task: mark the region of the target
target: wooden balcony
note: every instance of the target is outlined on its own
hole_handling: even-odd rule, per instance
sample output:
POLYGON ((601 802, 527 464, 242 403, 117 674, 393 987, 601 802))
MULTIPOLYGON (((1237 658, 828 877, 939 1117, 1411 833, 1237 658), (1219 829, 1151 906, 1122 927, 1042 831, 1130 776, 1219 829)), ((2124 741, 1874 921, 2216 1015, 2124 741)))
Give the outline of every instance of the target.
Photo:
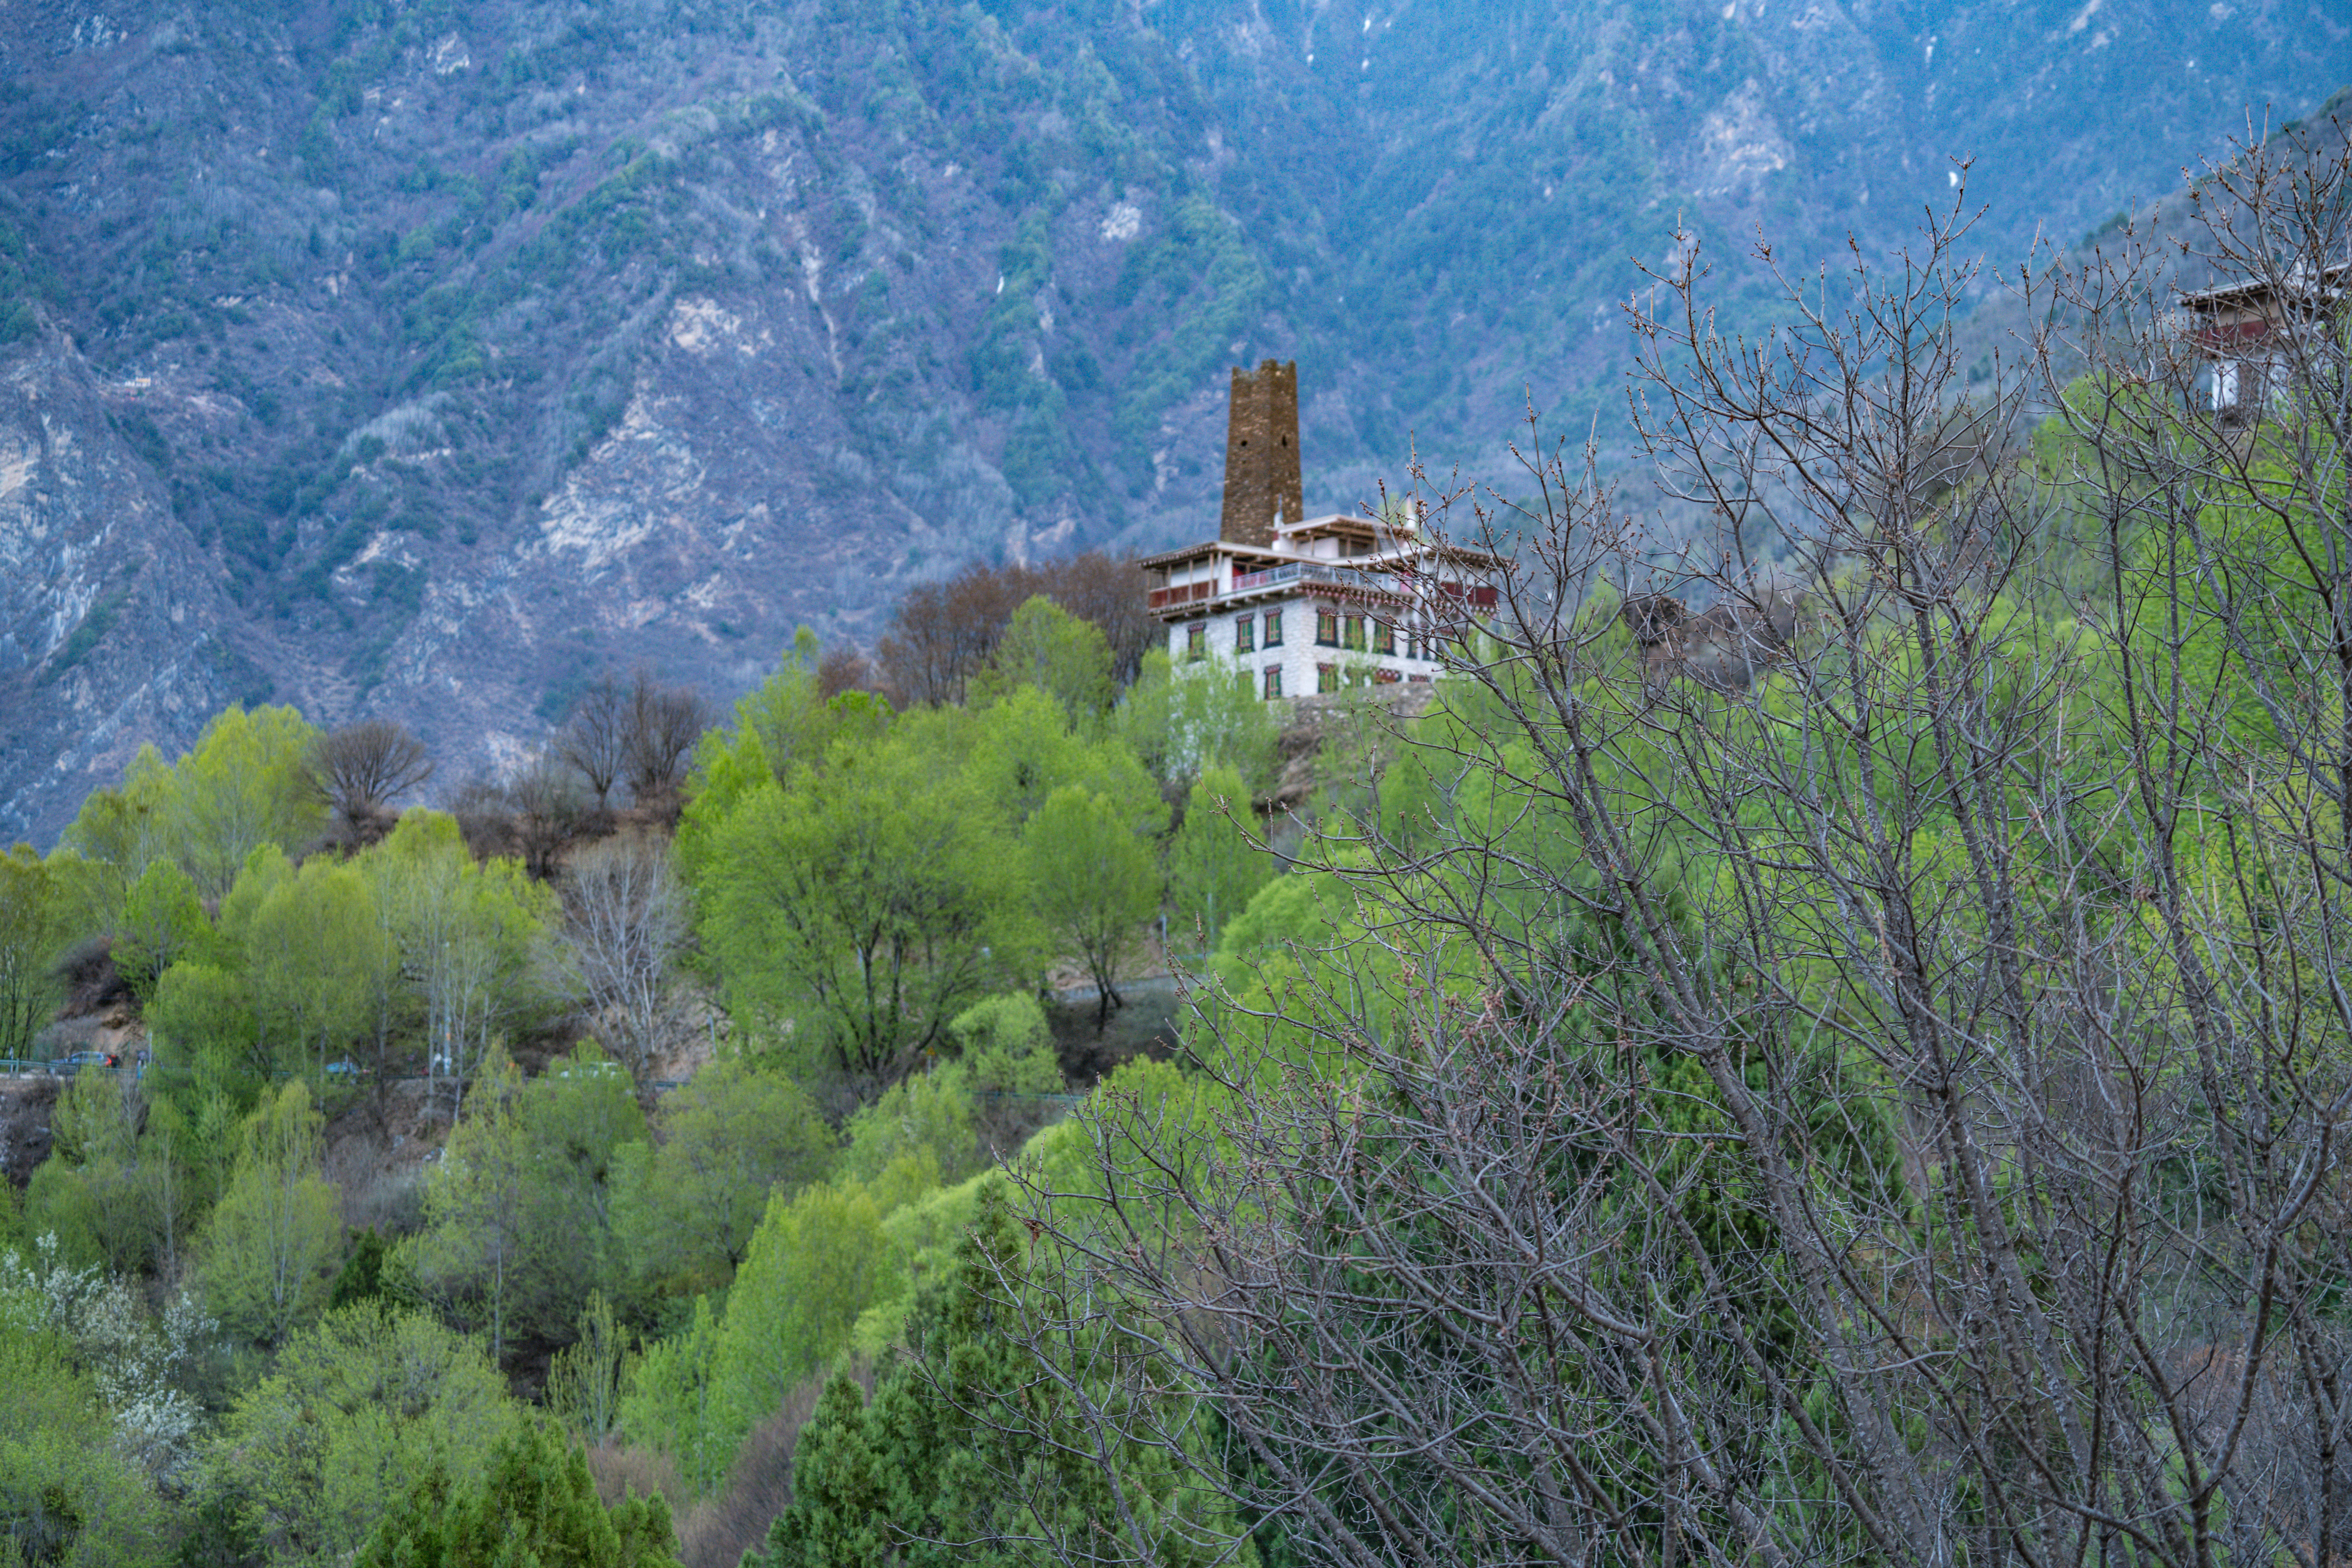
POLYGON ((1148 610, 1157 612, 1210 599, 1215 595, 1214 580, 1203 580, 1191 584, 1150 590, 1148 597, 1148 610))

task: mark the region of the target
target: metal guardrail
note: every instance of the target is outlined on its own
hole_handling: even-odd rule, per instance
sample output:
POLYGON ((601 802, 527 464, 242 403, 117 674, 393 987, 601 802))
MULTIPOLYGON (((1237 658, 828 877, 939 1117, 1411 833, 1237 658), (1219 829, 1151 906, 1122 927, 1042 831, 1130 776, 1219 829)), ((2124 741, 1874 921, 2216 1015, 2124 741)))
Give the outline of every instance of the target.
POLYGON ((1298 581, 1318 582, 1370 588, 1381 591, 1395 591, 1392 575, 1308 562, 1300 562, 1256 572, 1235 574, 1229 592, 1236 594, 1274 587, 1298 581))
POLYGON ((86 1071, 96 1071, 117 1077, 137 1078, 143 1075, 144 1068, 135 1063, 111 1067, 100 1063, 68 1064, 68 1058, 37 1058, 0 1057, 0 1076, 16 1077, 71 1077, 86 1071))

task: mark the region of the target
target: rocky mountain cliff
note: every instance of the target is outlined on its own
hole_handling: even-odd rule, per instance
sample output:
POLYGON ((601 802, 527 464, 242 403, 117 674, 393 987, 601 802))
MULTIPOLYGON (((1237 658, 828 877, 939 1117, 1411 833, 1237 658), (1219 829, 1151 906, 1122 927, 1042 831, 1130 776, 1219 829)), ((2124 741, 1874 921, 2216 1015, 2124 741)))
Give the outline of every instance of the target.
MULTIPOLYGON (((2352 26, 2325 0, 319 0, 0 1, 0 835, 45 841, 147 739, 173 752, 227 700, 293 700, 322 722, 387 712, 417 727, 443 756, 445 781, 513 761, 597 671, 642 662, 727 697, 765 670, 796 623, 868 638, 901 587, 976 557, 1167 542, 1213 528, 1226 366, 1276 353, 1300 362, 1309 508, 1353 508, 1410 453, 1486 472, 1529 395, 1558 429, 1610 416, 1625 343, 1616 307, 1682 214, 1730 257, 1759 222, 1797 258, 1898 242, 1970 153, 1989 253, 2083 233, 2262 116, 2304 112, 2352 74, 2352 26)), ((1759 298, 1734 265, 1723 283, 1734 317, 1759 298)))

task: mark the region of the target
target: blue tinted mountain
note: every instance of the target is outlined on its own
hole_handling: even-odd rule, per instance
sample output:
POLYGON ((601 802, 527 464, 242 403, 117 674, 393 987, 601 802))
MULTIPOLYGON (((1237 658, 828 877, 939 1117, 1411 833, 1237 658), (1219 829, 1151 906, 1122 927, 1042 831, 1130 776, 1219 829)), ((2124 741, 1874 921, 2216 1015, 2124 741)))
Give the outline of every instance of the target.
MULTIPOLYGON (((323 0, 311 4, 0 1, 0 834, 43 840, 146 739, 173 750, 229 700, 296 701, 322 722, 388 713, 426 736, 448 781, 517 760, 596 673, 641 663, 726 697, 769 666, 796 624, 869 640, 898 592, 968 560, 1172 542, 1214 530, 1226 368, 1272 353, 1299 362, 1307 506, 1354 509, 1410 452, 1486 472, 1530 393, 1556 430, 1614 415, 1625 344, 1617 307, 1683 216, 1729 258, 1760 221, 1795 258, 1898 242, 1970 153, 1988 251, 2083 234, 2263 113, 2304 113, 2352 74, 2352 32, 2332 0, 323 0)), ((1758 286, 1733 268, 1721 281, 1730 320, 1760 309, 1758 286)))

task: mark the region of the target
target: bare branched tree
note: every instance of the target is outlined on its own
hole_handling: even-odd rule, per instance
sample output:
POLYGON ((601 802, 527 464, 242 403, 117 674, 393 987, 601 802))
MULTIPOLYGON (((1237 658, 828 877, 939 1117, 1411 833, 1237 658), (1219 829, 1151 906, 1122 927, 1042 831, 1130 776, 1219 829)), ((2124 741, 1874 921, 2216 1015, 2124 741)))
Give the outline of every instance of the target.
POLYGON ((638 670, 627 697, 626 729, 627 773, 635 803, 642 809, 675 814, 694 748, 711 721, 706 700, 690 689, 659 687, 647 670, 638 670))
POLYGON ((816 669, 817 694, 824 700, 850 691, 878 689, 881 682, 880 674, 869 659, 854 645, 845 643, 824 647, 816 669))
POLYGON ((917 585, 902 597, 890 629, 877 645, 875 659, 887 689, 897 697, 916 705, 963 702, 969 679, 985 665, 1015 611, 1031 597, 1042 595, 1102 630, 1112 651, 1115 679, 1123 685, 1136 677, 1144 651, 1159 638, 1160 625, 1148 612, 1145 579, 1132 561, 1092 552, 1057 561, 1004 565, 974 563, 946 582, 917 585))
POLYGON ((354 723, 324 734, 314 743, 308 765, 311 788, 355 835, 402 797, 431 778, 435 764, 422 742, 399 723, 379 718, 354 723))
POLYGON ((595 795, 598 810, 609 809, 611 790, 623 778, 630 764, 631 704, 616 681, 608 674, 601 678, 583 693, 554 742, 555 755, 580 773, 595 795))
POLYGON ((670 868, 667 847, 657 839, 630 833, 590 846, 571 858, 562 882, 565 913, 558 959, 590 1019, 600 1026, 602 1042, 630 1072, 642 1100, 652 1100, 653 1062, 680 1016, 674 966, 689 933, 685 897, 670 868))
MULTIPOLYGON (((1679 554, 1628 521, 1574 455, 1530 447, 1524 504, 1438 497, 1423 532, 1517 552, 1493 621, 1465 637, 1447 712, 1415 735, 1426 792, 1367 809, 1322 871, 1342 941, 1269 957, 1263 981, 1201 1004, 1214 1115, 1140 1100, 1091 1113, 1099 1160, 1087 1191, 1029 1191, 1035 1261, 1000 1277, 999 1321, 1028 1345, 1071 1452, 1143 1442, 1301 1562, 1372 1565, 1629 1563, 2336 1564, 2352 1555, 2352 1186, 2341 1151, 2352 1095, 2352 507, 2347 500, 2346 160, 2254 145, 2212 173, 2190 244, 2223 279, 2264 283, 2251 329, 2198 336, 2175 318, 2177 247, 2099 256, 2022 275, 2038 335, 1972 378, 1954 331, 1978 287, 1958 205, 1912 255, 1845 281, 1788 278, 1781 331, 1719 333, 1695 240, 1633 314, 1642 357, 1634 416, 1665 483, 1723 530, 1679 554), (1765 611, 1765 583, 1792 584, 1803 610, 1752 681, 1648 680, 1616 608, 1630 590, 1765 611), (2266 390, 2258 413, 2216 418, 2217 342, 2266 390), (2036 461, 2016 461, 2014 434, 2041 412, 2036 461)), ((1161 1549, 1143 1520, 1055 1545, 1064 1561, 1143 1562, 1161 1549)))
POLYGON ((562 854, 591 829, 591 811, 580 778, 553 754, 543 751, 504 784, 499 793, 505 807, 505 830, 531 876, 543 881, 554 878, 562 854))

